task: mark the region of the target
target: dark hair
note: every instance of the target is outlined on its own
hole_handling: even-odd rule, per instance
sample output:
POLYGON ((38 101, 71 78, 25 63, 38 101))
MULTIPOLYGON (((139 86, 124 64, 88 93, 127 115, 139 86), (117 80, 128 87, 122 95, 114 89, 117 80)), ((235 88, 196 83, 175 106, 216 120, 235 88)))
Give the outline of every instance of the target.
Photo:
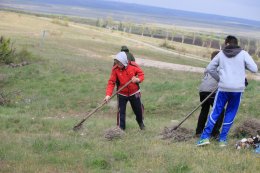
POLYGON ((238 41, 236 37, 231 35, 230 35, 226 37, 225 41, 225 45, 230 44, 228 45, 233 45, 237 46, 238 45, 238 41))
POLYGON ((122 46, 121 48, 121 52, 125 51, 123 52, 129 52, 129 50, 127 46, 122 46))
POLYGON ((211 54, 211 60, 221 51, 217 50, 215 52, 214 50, 211 54))
POLYGON ((129 52, 129 50, 121 50, 121 52, 129 52))

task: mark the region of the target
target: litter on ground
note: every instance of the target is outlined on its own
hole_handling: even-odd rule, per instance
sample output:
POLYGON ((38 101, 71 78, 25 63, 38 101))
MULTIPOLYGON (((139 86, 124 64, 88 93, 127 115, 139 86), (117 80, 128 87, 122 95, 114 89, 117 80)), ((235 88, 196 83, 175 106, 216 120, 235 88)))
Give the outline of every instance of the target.
POLYGON ((260 143, 260 137, 258 134, 257 136, 253 136, 249 138, 244 138, 238 141, 237 142, 235 146, 236 146, 236 149, 243 149, 252 148, 257 149, 255 148, 259 147, 260 143))

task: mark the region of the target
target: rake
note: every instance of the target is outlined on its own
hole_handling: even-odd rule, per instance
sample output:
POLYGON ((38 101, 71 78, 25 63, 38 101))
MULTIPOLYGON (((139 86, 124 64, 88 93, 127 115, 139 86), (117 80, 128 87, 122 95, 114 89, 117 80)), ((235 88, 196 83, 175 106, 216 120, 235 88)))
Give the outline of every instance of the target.
POLYGON ((218 88, 214 89, 200 104, 196 107, 188 114, 186 116, 179 124, 172 129, 171 130, 172 133, 173 131, 178 129, 182 124, 183 123, 198 109, 201 105, 205 102, 216 92, 218 88))
POLYGON ((108 101, 104 101, 104 102, 94 109, 89 113, 87 114, 85 118, 84 118, 77 124, 72 128, 74 129, 72 130, 77 131, 81 129, 83 124, 87 119, 101 108, 116 95, 127 86, 132 82, 131 80, 129 81, 118 90, 117 91, 116 93, 115 93, 110 97, 108 101))

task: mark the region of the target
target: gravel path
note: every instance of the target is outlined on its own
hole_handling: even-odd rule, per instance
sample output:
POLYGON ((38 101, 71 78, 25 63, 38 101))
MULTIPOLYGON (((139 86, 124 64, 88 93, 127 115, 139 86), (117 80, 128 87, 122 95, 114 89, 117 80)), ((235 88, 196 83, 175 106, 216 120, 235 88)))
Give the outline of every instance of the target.
MULTIPOLYGON (((168 69, 178 71, 194 72, 197 73, 203 73, 205 69, 204 68, 196 67, 185 65, 176 64, 170 63, 159 61, 146 59, 136 58, 136 62, 141 66, 152 67, 162 69, 168 69)), ((255 80, 260 81, 260 73, 255 74, 249 73, 248 72, 247 78, 255 80)))
POLYGON ((168 69, 178 71, 186 71, 191 72, 202 73, 204 72, 204 68, 196 67, 185 65, 176 64, 159 61, 151 60, 146 59, 136 58, 136 63, 140 65, 140 66, 153 67, 161 69, 168 69))

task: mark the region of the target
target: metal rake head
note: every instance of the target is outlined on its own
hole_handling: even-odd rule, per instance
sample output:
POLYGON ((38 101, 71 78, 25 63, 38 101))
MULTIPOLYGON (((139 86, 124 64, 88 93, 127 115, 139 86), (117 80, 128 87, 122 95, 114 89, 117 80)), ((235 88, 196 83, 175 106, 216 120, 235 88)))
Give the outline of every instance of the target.
POLYGON ((84 124, 80 123, 78 124, 73 127, 73 131, 77 131, 81 130, 83 126, 82 125, 84 124))

